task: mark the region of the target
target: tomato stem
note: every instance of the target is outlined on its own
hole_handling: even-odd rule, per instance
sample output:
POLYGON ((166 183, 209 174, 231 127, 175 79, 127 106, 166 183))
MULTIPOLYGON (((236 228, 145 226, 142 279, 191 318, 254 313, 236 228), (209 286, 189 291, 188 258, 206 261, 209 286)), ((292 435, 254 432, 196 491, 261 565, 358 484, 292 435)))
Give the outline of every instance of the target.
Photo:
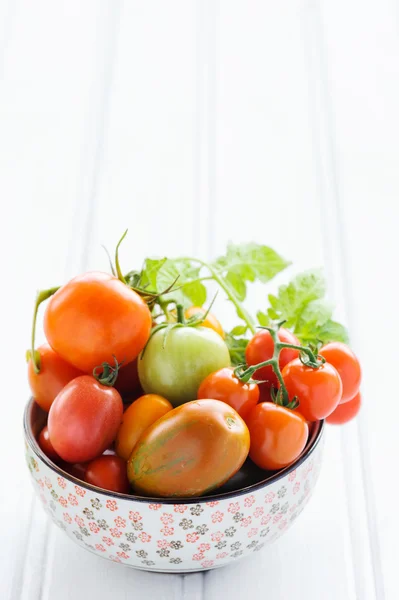
POLYGON ((177 317, 177 321, 178 323, 185 324, 185 320, 184 311, 183 305, 179 304, 176 304, 177 317))
POLYGON ((122 283, 127 284, 125 277, 123 275, 122 271, 120 267, 119 256, 119 248, 122 242, 125 238, 128 232, 127 228, 124 233, 120 239, 116 247, 115 254, 115 261, 116 273, 118 278, 122 283))
POLYGON ((113 356, 115 362, 115 366, 111 366, 109 363, 105 362, 100 365, 95 367, 92 372, 93 376, 100 384, 111 387, 114 385, 117 379, 120 367, 122 366, 123 362, 119 363, 118 362, 115 356, 113 356))
POLYGON ((278 335, 278 330, 282 323, 280 323, 275 327, 261 327, 268 330, 273 340, 274 349, 272 358, 252 366, 242 365, 237 367, 234 372, 237 378, 244 382, 248 382, 257 370, 266 366, 272 366, 274 372, 279 382, 279 390, 275 399, 276 403, 289 408, 296 408, 298 404, 296 397, 291 401, 283 379, 279 364, 279 358, 281 350, 285 348, 297 349, 302 355, 306 355, 306 361, 302 356, 301 359, 305 365, 315 369, 319 369, 326 360, 314 354, 311 348, 303 346, 281 342, 278 335))
POLYGON ((36 326, 38 311, 40 304, 44 301, 51 297, 56 292, 60 289, 60 286, 43 290, 38 292, 36 296, 34 308, 32 327, 31 336, 31 346, 30 357, 32 361, 33 368, 35 373, 38 374, 40 373, 40 361, 37 350, 35 352, 35 338, 36 326))

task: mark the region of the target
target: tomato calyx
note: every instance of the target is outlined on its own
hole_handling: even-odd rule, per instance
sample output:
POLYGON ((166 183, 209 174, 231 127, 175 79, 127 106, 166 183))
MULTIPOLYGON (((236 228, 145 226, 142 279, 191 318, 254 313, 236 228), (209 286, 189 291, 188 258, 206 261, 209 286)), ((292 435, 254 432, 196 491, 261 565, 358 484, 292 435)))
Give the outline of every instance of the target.
POLYGON ((273 357, 256 365, 248 366, 246 364, 237 366, 234 370, 235 376, 244 383, 263 383, 260 381, 253 380, 252 377, 257 370, 266 366, 271 366, 277 378, 279 385, 279 390, 271 389, 271 397, 273 402, 279 405, 287 408, 294 409, 300 405, 296 395, 291 401, 283 379, 279 364, 279 360, 280 352, 285 348, 297 349, 300 353, 300 360, 305 366, 317 369, 324 365, 325 359, 317 354, 311 346, 304 346, 281 342, 278 335, 278 330, 286 321, 282 321, 271 327, 259 327, 270 332, 274 345, 273 357))
POLYGON ((114 355, 115 366, 111 366, 108 362, 104 362, 100 365, 96 366, 93 370, 92 374, 95 379, 102 385, 112 387, 115 383, 117 379, 120 367, 123 365, 123 362, 119 363, 114 355))

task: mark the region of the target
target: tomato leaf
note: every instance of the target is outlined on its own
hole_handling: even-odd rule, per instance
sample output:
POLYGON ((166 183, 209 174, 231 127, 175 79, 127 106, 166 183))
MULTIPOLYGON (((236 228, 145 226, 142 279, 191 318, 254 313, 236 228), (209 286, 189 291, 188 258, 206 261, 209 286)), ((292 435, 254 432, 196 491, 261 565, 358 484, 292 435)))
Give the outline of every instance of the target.
POLYGON ((239 325, 235 327, 234 327, 231 332, 230 332, 232 336, 236 336, 245 335, 245 334, 247 331, 248 327, 243 325, 239 325))
POLYGON ((235 291, 236 295, 240 302, 244 301, 246 297, 246 285, 242 278, 237 274, 233 271, 229 271, 225 278, 226 280, 235 291))
POLYGON ((166 259, 157 271, 156 280, 157 291, 161 292, 176 282, 173 290, 165 297, 168 301, 172 299, 186 307, 194 305, 201 306, 205 303, 207 296, 207 289, 201 281, 197 281, 200 275, 201 267, 193 265, 191 261, 187 259, 166 259))
POLYGON ((318 333, 318 337, 324 344, 333 341, 339 341, 345 343, 349 343, 349 336, 346 328, 341 324, 332 320, 328 320, 324 325, 320 327, 318 333))
POLYGON ((256 317, 257 315, 257 319, 260 326, 265 327, 269 325, 270 324, 270 320, 269 316, 265 313, 261 311, 258 311, 256 317))
POLYGON ((245 351, 249 341, 248 339, 236 337, 233 333, 234 329, 232 332, 226 334, 225 342, 229 350, 231 362, 233 366, 237 366, 245 363, 245 351))
POLYGON ((168 259, 165 258, 147 258, 144 263, 143 268, 141 272, 141 278, 140 282, 142 287, 144 288, 148 287, 149 290, 159 292, 163 290, 157 290, 157 276, 159 271, 168 259))

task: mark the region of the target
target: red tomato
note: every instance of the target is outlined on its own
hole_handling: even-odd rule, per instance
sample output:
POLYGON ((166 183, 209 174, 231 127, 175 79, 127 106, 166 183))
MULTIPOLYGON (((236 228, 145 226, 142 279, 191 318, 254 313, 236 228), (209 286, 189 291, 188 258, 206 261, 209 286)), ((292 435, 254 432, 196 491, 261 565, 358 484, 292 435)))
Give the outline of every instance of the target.
POLYGON ((62 461, 59 465, 64 471, 76 478, 82 481, 85 481, 85 474, 88 463, 78 463, 72 464, 62 461))
POLYGON ((257 403, 259 399, 259 387, 255 384, 243 383, 235 376, 233 367, 225 367, 211 374, 204 379, 199 388, 197 396, 198 399, 214 399, 224 402, 236 410, 241 417, 245 419, 245 417, 248 413, 257 403))
POLYGON ((65 360, 85 372, 91 373, 95 367, 105 362, 113 364, 115 355, 118 362, 128 363, 134 360, 146 344, 150 334, 152 323, 151 314, 147 306, 140 296, 112 275, 99 272, 90 272, 75 278, 58 290, 49 300, 44 317, 44 330, 51 347, 65 360))
POLYGON ((117 456, 107 455, 103 455, 89 463, 87 466, 85 474, 85 481, 90 484, 106 490, 122 493, 128 493, 130 488, 129 482, 127 476, 127 466, 124 460, 117 456))
POLYGON ((48 423, 50 438, 55 450, 65 462, 76 463, 90 461, 102 454, 111 444, 115 438, 122 419, 123 405, 121 397, 115 389, 101 384, 92 376, 84 375, 73 380, 61 391, 53 403, 49 412, 48 423))
POLYGON ((48 427, 44 426, 39 435, 38 442, 39 445, 44 454, 53 461, 59 460, 59 456, 54 449, 51 443, 49 436, 48 427))
POLYGON ((141 395, 142 394, 142 390, 139 379, 138 374, 137 360, 136 359, 120 368, 117 379, 114 385, 115 389, 119 392, 122 397, 132 399, 141 395))
POLYGON ((269 385, 267 384, 261 383, 263 384, 258 384, 260 394, 259 401, 260 402, 272 402, 271 389, 269 385))
POLYGON ((28 362, 28 379, 32 394, 35 400, 44 411, 48 412, 53 401, 63 387, 73 379, 83 374, 83 373, 64 360, 47 344, 44 344, 37 349, 40 355, 40 373, 35 373, 31 358, 28 362))
MULTIPOLYGON (((255 365, 268 360, 272 358, 274 350, 274 343, 269 331, 265 330, 261 330, 255 334, 248 344, 246 351, 246 361, 249 366, 255 365)), ((253 378, 258 380, 262 380, 266 381, 269 387, 273 386, 277 387, 278 382, 275 374, 271 366, 267 366, 259 369, 254 373, 253 378)), ((298 351, 293 349, 285 348, 280 352, 279 361, 280 370, 282 370, 286 364, 298 357, 298 351)), ((299 345, 299 341, 293 333, 281 327, 278 332, 278 337, 281 342, 292 344, 299 345)))
POLYGON ((306 366, 298 358, 286 365, 283 370, 282 374, 290 399, 297 395, 299 402, 299 406, 297 410, 309 421, 316 421, 325 418, 333 412, 341 399, 342 393, 342 382, 336 369, 327 362, 317 369, 306 366))
POLYGON ((250 434, 250 450, 249 455, 253 462, 259 467, 266 470, 275 470, 280 469, 290 464, 297 459, 305 447, 308 437, 308 424, 302 415, 289 409, 270 402, 264 402, 254 407, 247 417, 246 421, 250 434))
POLYGON ((350 348, 346 345, 340 342, 331 342, 320 349, 319 354, 323 356, 326 360, 336 368, 341 378, 343 387, 342 396, 340 403, 344 403, 350 401, 359 391, 361 380, 361 369, 359 361, 350 348))
POLYGON ((132 403, 124 412, 122 423, 118 431, 115 443, 116 453, 125 460, 128 460, 131 453, 138 440, 148 427, 154 423, 168 412, 173 409, 172 404, 167 400, 161 396, 154 394, 148 394, 142 396, 132 403))
POLYGON ((355 418, 359 411, 362 403, 361 396, 359 392, 354 398, 347 402, 339 404, 335 410, 326 418, 327 423, 336 425, 345 423, 355 418))

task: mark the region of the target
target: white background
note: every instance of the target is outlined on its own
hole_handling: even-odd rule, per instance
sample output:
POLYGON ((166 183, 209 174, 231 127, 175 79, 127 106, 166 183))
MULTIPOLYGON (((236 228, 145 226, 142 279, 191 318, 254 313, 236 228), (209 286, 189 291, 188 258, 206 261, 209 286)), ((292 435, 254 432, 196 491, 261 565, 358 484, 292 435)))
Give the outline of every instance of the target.
MULTIPOLYGON (((399 330, 397 292, 399 201, 399 8, 395 0, 146 0, 35 0, 0 0, 0 175, 2 284, 1 289, 1 476, 0 597, 4 600, 128 599, 199 600, 254 598, 314 600, 398 599, 397 577, 397 464, 399 408, 397 387, 399 330), (229 240, 266 242, 301 268, 325 265, 330 292, 337 305, 337 314, 350 328, 352 343, 364 366, 364 409, 358 421, 341 429, 330 428, 321 478, 311 503, 296 524, 278 542, 240 564, 204 574, 180 576, 139 572, 106 562, 77 547, 52 526, 34 500, 23 460, 21 413, 28 394, 24 361, 35 289, 59 284, 88 268, 107 268, 101 242, 112 248, 126 226, 130 230, 121 255, 126 268, 139 267, 144 256, 152 254, 216 256, 229 240)), ((225 303, 219 298, 216 310, 223 321, 225 303)), ((261 309, 267 291, 252 301, 261 309)))

